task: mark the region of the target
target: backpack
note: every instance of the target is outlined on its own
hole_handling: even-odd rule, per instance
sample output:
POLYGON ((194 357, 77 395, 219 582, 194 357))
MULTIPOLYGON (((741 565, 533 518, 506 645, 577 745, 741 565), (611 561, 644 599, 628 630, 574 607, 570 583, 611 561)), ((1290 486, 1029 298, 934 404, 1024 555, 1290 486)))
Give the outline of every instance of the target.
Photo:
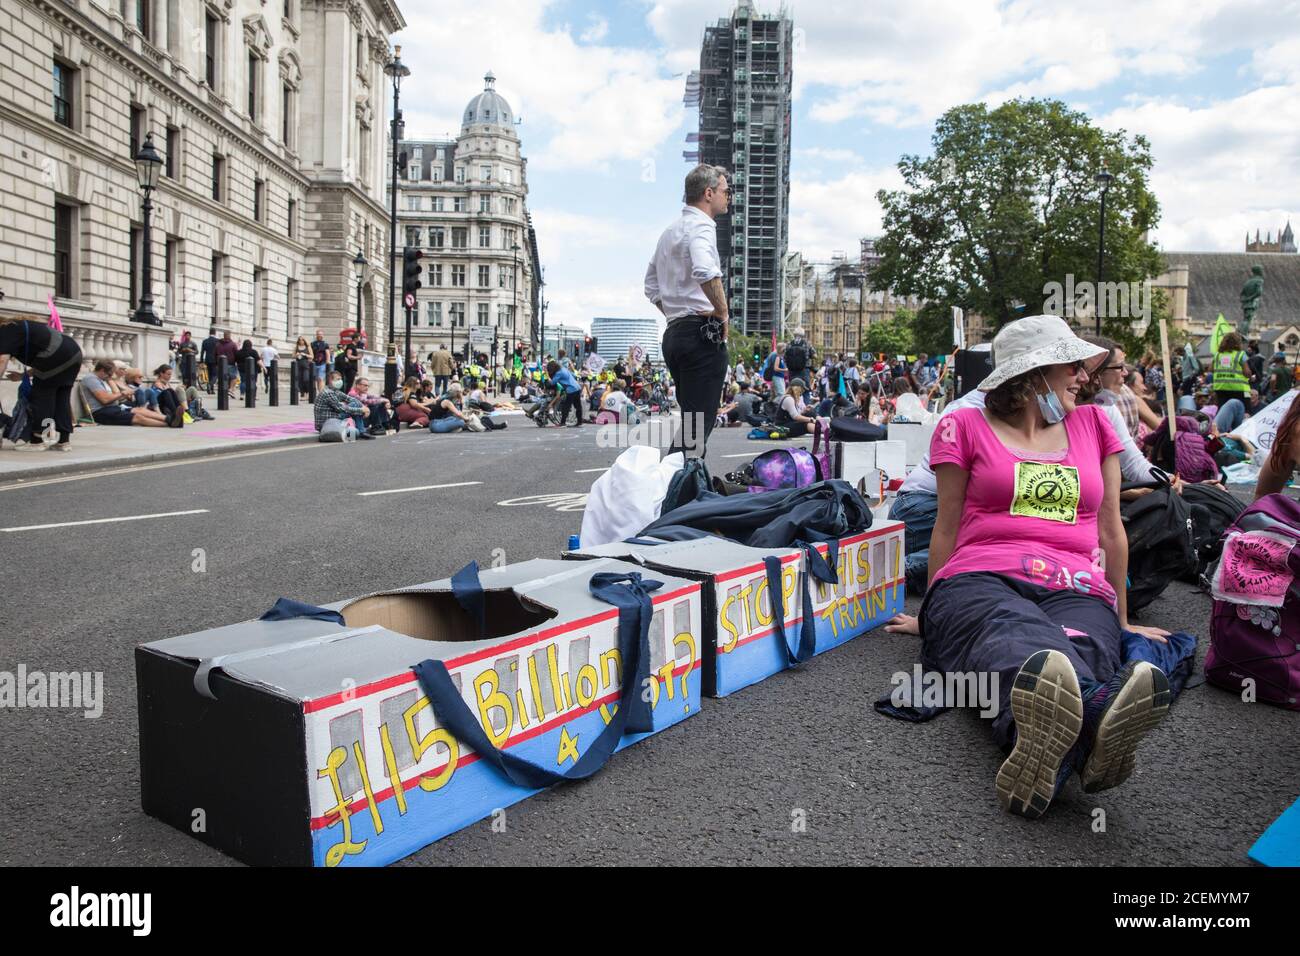
POLYGON ((804 448, 777 448, 759 455, 752 462, 754 481, 749 488, 750 492, 759 493, 765 491, 800 488, 823 480, 824 476, 819 461, 804 448))
POLYGON ((1160 487, 1135 500, 1121 503, 1121 513, 1128 541, 1129 556, 1128 561, 1129 584, 1127 590, 1127 606, 1130 611, 1136 611, 1151 603, 1174 580, 1194 573, 1197 566, 1190 507, 1182 498, 1167 487, 1160 487))
POLYGON ((350 442, 356 440, 357 431, 354 424, 351 420, 329 419, 323 423, 319 434, 318 441, 328 443, 350 442))
POLYGON ((775 361, 775 354, 769 356, 762 369, 762 376, 765 381, 771 382, 773 378, 775 361))
POLYGON ((1227 530, 1220 559, 1210 573, 1213 599, 1209 648, 1204 663, 1207 682, 1240 695, 1252 682, 1256 700, 1300 711, 1300 593, 1294 581, 1300 570, 1300 504, 1283 494, 1266 495, 1245 509, 1227 530))
POLYGON ((704 460, 700 458, 687 458, 682 468, 677 471, 670 480, 660 510, 661 516, 681 506, 695 501, 712 490, 712 483, 704 460))
POLYGON ((807 344, 800 340, 796 340, 787 345, 785 356, 787 366, 793 374, 798 370, 803 370, 807 365, 809 356, 807 344))
POLYGON ((1221 554, 1223 535, 1246 508, 1245 504, 1228 492, 1215 486, 1202 484, 1185 484, 1183 490, 1183 499, 1189 506, 1192 523, 1192 541, 1197 560, 1197 570, 1183 578, 1190 583, 1197 583, 1221 554))

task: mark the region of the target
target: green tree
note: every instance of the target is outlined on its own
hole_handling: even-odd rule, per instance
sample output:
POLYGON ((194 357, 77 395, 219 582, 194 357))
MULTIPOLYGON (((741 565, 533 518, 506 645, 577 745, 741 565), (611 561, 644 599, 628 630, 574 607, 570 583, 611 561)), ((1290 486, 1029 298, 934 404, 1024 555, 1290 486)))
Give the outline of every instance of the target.
POLYGON ((866 329, 865 342, 867 351, 874 353, 885 353, 890 356, 910 353, 913 349, 913 313, 906 309, 899 309, 893 319, 872 322, 866 329))
POLYGON ((918 352, 925 352, 931 355, 941 355, 950 353, 954 345, 952 330, 952 314, 950 306, 937 302, 928 302, 921 307, 912 323, 914 340, 913 347, 918 352))
POLYGON ((1050 283, 1096 281, 1100 192, 1094 176, 1105 166, 1114 177, 1107 193, 1104 281, 1141 281, 1162 271, 1159 253, 1144 236, 1159 220, 1159 206, 1147 183, 1152 161, 1147 139, 1093 127, 1087 116, 1056 100, 1012 100, 992 110, 982 103, 951 108, 935 125, 932 157, 904 155, 897 164, 906 186, 899 191, 879 191, 885 228, 876 248, 884 257, 872 273, 873 288, 922 298, 946 308, 954 304, 993 319, 998 326, 1021 315, 1044 312, 1050 283))

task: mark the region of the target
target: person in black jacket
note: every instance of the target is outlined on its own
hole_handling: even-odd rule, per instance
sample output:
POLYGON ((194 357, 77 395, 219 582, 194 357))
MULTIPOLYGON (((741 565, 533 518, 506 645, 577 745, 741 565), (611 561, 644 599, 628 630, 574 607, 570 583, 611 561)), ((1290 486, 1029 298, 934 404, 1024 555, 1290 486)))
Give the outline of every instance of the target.
POLYGON ((213 394, 218 375, 218 339, 216 335, 216 327, 211 327, 208 337, 203 340, 200 351, 200 360, 206 367, 208 374, 208 381, 207 390, 209 394, 213 394))
POLYGON ((80 347, 70 335, 51 329, 42 321, 24 318, 15 320, 0 319, 0 377, 4 376, 11 355, 25 365, 31 377, 32 386, 28 398, 28 422, 20 438, 32 445, 44 444, 41 433, 46 422, 52 420, 59 435, 56 450, 67 451, 72 430, 71 399, 72 390, 81 371, 82 355, 80 347))
POLYGON ((262 364, 258 350, 254 348, 250 339, 245 339, 241 347, 236 353, 236 358, 240 379, 240 395, 244 394, 246 388, 252 388, 255 395, 258 372, 262 364), (253 362, 253 374, 249 376, 247 362, 251 358, 253 362))

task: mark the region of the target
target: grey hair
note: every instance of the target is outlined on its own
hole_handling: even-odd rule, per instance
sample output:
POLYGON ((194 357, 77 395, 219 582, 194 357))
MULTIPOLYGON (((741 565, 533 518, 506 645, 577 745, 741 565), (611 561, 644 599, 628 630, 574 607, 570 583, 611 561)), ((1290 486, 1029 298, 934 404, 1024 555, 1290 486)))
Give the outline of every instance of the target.
POLYGON ((689 173, 685 180, 685 202, 690 205, 702 200, 707 189, 716 189, 722 177, 726 177, 730 175, 724 167, 705 164, 700 164, 689 173))

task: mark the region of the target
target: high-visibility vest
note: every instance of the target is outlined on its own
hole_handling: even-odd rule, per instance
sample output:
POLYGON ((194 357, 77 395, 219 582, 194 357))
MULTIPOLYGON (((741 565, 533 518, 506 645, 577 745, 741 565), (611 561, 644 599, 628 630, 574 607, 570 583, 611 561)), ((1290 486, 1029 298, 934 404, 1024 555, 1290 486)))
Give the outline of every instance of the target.
POLYGON ((1238 351, 1234 352, 1221 352, 1216 355, 1213 366, 1213 381, 1212 386, 1215 391, 1226 391, 1246 393, 1250 390, 1248 378, 1242 370, 1245 363, 1245 353, 1238 351))

